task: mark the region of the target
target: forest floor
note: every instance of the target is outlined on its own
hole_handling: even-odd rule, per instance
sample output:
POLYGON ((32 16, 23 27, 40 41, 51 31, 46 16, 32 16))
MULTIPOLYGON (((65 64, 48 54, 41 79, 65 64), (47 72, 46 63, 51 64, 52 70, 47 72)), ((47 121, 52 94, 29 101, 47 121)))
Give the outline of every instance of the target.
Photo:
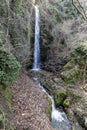
POLYGON ((12 87, 12 106, 14 117, 14 122, 15 130, 52 130, 49 119, 45 113, 45 111, 47 107, 48 104, 47 97, 38 87, 30 78, 27 74, 21 72, 17 81, 12 87))

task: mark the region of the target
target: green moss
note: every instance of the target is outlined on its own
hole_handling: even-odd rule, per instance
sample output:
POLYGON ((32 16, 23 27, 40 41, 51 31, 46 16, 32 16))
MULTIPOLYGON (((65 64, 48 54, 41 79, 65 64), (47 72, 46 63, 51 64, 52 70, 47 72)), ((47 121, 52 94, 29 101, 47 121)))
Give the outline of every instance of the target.
POLYGON ((12 110, 11 105, 11 90, 9 86, 7 87, 1 86, 0 84, 0 95, 1 95, 0 97, 1 101, 3 97, 3 99, 6 104, 6 105, 10 111, 12 110))
POLYGON ((0 0, 0 15, 3 17, 7 17, 7 9, 6 4, 4 0, 0 0))
POLYGON ((49 10, 53 15, 54 13, 55 19, 57 22, 62 22, 63 21, 63 17, 57 7, 50 4, 49 9, 49 10))
POLYGON ((11 54, 6 52, 1 49, 0 50, 0 84, 7 85, 11 83, 16 81, 20 66, 20 65, 17 61, 15 57, 11 54))
MULTIPOLYGON (((24 26, 20 25, 20 20, 19 19, 15 19, 15 24, 13 23, 12 22, 9 26, 9 32, 11 43, 15 49, 16 46, 17 48, 17 46, 19 43, 24 44, 28 39, 28 33, 27 22, 25 17, 24 15, 23 18, 24 18, 22 22, 23 22, 24 26), (20 30, 21 27, 21 32, 20 30)), ((21 18, 22 18, 22 17, 21 17, 21 18)))
POLYGON ((40 10, 40 16, 43 17, 45 16, 44 12, 41 8, 40 10))
POLYGON ((65 107, 69 107, 70 105, 70 101, 67 99, 65 99, 63 103, 64 108, 65 107))
POLYGON ((45 112, 48 116, 51 121, 51 117, 52 107, 52 102, 51 101, 47 96, 48 106, 45 111, 45 112))
POLYGON ((3 43, 1 36, 0 34, 0 49, 2 47, 3 43))
POLYGON ((5 96, 4 94, 6 102, 8 107, 10 111, 12 111, 11 102, 11 91, 10 87, 6 87, 5 92, 5 96))
POLYGON ((57 84, 62 84, 63 82, 64 81, 60 78, 56 77, 57 78, 53 78, 53 81, 57 84))
POLYGON ((17 30, 18 28, 16 24, 10 24, 9 31, 10 36, 12 43, 12 44, 15 48, 18 43, 20 38, 20 36, 17 30))
POLYGON ((84 66, 87 62, 87 42, 82 42, 84 43, 77 44, 74 48, 72 52, 72 54, 73 60, 81 66, 84 66))
POLYGON ((0 84, 0 121, 2 124, 2 129, 5 124, 5 129, 8 130, 12 130, 12 129, 11 126, 12 128, 11 124, 12 122, 11 121, 12 117, 12 113, 11 100, 11 90, 9 86, 8 87, 4 86, 1 86, 0 84))
POLYGON ((73 60, 71 61, 70 61, 64 66, 64 70, 72 69, 75 64, 73 60))
POLYGON ((11 1, 12 9, 15 13, 20 13, 21 12, 22 2, 24 0, 14 0, 16 1, 11 1))
POLYGON ((87 62, 87 42, 82 42, 84 43, 79 43, 75 46, 74 47, 72 50, 70 60, 64 67, 64 70, 61 74, 62 79, 67 83, 75 83, 76 81, 82 79, 80 80, 85 79, 87 78, 87 70, 86 66, 87 62))
POLYGON ((76 103, 77 102, 79 101, 81 97, 76 93, 72 91, 73 92, 69 92, 69 96, 71 97, 72 101, 76 103))
POLYGON ((77 10, 72 6, 71 5, 70 9, 66 10, 65 14, 66 12, 67 14, 67 16, 71 18, 76 17, 77 19, 78 15, 77 10))
POLYGON ((64 81, 68 83, 74 83, 75 82, 82 77, 82 76, 79 65, 75 65, 75 66, 72 67, 74 68, 66 70, 61 73, 61 76, 64 81))
POLYGON ((54 100, 57 108, 59 106, 63 106, 63 103, 66 97, 67 97, 67 93, 65 89, 58 89, 60 90, 56 90, 53 95, 54 95, 54 100))

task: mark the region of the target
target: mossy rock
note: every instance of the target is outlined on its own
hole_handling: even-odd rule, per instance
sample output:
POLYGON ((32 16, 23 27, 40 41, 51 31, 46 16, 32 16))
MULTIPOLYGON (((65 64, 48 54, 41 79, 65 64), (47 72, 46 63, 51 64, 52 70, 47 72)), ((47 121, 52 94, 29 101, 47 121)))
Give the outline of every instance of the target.
POLYGON ((75 103, 80 101, 81 97, 82 96, 78 95, 79 94, 72 91, 74 90, 70 90, 69 92, 68 90, 68 95, 69 95, 73 103, 74 102, 75 103))
POLYGON ((85 119, 83 114, 80 110, 76 109, 74 110, 74 114, 79 124, 83 127, 85 127, 85 119))
POLYGON ((61 78, 67 83, 74 83, 76 80, 81 78, 82 76, 80 72, 80 70, 79 65, 74 66, 72 69, 71 69, 63 71, 61 74, 61 78))
POLYGON ((45 111, 45 112, 51 121, 51 117, 52 107, 52 102, 51 101, 47 96, 48 106, 45 111))
POLYGON ((49 85, 44 82, 41 82, 42 86, 49 92, 47 93, 51 93, 51 90, 49 86, 47 86, 49 85))
POLYGON ((63 80, 60 78, 55 77, 54 79, 53 77, 53 81, 57 84, 63 84, 63 80))
POLYGON ((51 84, 51 81, 48 80, 48 81, 45 80, 41 82, 42 86, 46 89, 49 94, 52 95, 54 90, 55 90, 55 84, 51 84))
POLYGON ((64 70, 61 74, 61 78, 67 83, 75 83, 76 81, 87 77, 87 72, 86 74, 87 70, 87 67, 86 70, 85 68, 87 61, 87 42, 82 42, 84 43, 78 43, 77 46, 76 44, 72 50, 70 60, 64 67, 64 70), (84 73, 84 68, 85 70, 85 74, 84 73))
POLYGON ((67 96, 67 91, 64 89, 59 89, 55 91, 53 95, 54 95, 54 99, 56 107, 61 106, 63 106, 63 103, 67 96))
POLYGON ((64 70, 68 70, 74 68, 72 67, 76 65, 75 64, 73 60, 69 61, 66 65, 65 63, 64 70))
POLYGON ((72 56, 74 61, 79 64, 81 65, 85 65, 83 64, 87 63, 87 41, 76 45, 73 50, 71 54, 71 56, 72 56))
POLYGON ((64 108, 65 107, 69 107, 70 105, 70 101, 67 99, 65 99, 63 103, 64 108))

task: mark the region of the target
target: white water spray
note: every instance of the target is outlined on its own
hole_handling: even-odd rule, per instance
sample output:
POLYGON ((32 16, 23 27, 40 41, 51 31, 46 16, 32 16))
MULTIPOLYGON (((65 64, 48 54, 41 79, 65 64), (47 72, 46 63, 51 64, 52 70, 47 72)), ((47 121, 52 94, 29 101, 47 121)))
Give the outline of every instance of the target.
POLYGON ((39 43, 40 35, 40 24, 39 26, 40 19, 38 6, 35 6, 35 35, 34 48, 34 55, 33 68, 31 69, 35 70, 39 70, 40 68, 40 47, 39 43))

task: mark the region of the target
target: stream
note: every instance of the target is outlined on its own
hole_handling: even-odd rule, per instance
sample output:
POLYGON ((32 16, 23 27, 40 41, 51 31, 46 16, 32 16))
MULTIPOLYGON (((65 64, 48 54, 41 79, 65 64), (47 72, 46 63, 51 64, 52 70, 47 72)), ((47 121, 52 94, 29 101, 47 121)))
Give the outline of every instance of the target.
POLYGON ((50 99, 52 103, 52 108, 51 119, 51 123, 52 127, 56 130, 71 130, 71 127, 68 119, 67 118, 66 114, 62 111, 61 111, 58 109, 56 109, 54 100, 52 96, 48 94, 48 93, 44 88, 39 82, 37 78, 34 78, 34 80, 41 90, 42 91, 47 94, 47 95, 50 99))

